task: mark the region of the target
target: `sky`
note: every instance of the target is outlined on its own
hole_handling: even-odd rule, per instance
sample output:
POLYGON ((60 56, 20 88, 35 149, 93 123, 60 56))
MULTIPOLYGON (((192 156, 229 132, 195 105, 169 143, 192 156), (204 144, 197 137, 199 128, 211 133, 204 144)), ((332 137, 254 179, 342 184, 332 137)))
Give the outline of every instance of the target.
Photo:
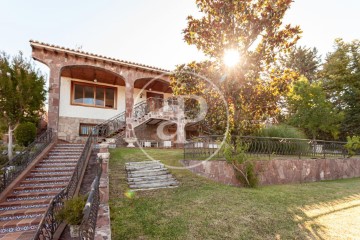
MULTIPOLYGON (((184 43, 182 31, 187 26, 186 17, 190 15, 200 16, 194 0, 104 0, 100 1, 88 0, 68 0, 56 1, 34 0, 30 1, 22 0, 0 0, 0 50, 13 55, 20 50, 26 55, 31 56, 30 39, 71 48, 81 47, 84 51, 172 70, 176 65, 194 60, 200 60, 206 57, 194 47, 184 43)), ((295 0, 285 17, 284 22, 300 26, 304 32, 298 44, 318 48, 320 54, 325 57, 326 53, 332 50, 334 39, 340 37, 347 41, 360 39, 359 25, 360 21, 360 0, 295 0)))

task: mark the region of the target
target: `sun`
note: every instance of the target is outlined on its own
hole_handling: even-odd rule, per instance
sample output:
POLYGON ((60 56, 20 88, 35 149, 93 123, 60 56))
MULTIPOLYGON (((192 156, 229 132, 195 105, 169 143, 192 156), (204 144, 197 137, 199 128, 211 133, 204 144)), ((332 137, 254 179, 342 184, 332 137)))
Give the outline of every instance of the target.
POLYGON ((239 61, 240 60, 240 56, 238 51, 234 49, 228 49, 224 51, 223 61, 226 66, 231 67, 235 66, 239 61))

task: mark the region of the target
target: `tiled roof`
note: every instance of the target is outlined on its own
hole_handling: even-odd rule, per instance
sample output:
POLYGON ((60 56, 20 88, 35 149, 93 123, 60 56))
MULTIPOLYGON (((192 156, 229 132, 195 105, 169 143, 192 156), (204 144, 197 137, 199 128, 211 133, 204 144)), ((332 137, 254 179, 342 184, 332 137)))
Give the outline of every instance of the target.
POLYGON ((77 53, 80 54, 95 58, 99 58, 112 61, 115 61, 121 64, 127 65, 140 68, 145 68, 166 73, 170 73, 170 71, 165 69, 158 68, 156 67, 143 64, 137 63, 132 62, 118 59, 104 56, 79 50, 64 47, 56 45, 46 43, 34 40, 30 40, 30 44, 33 46, 34 45, 57 49, 63 51, 71 52, 75 54, 77 53))

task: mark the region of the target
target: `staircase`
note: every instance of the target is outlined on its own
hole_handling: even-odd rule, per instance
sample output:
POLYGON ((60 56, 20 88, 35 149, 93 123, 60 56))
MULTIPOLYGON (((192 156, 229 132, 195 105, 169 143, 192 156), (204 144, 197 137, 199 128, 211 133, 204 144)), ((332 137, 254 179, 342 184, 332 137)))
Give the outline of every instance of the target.
MULTIPOLYGON (((148 122, 153 119, 157 119, 165 121, 168 120, 172 120, 176 118, 177 107, 177 102, 172 101, 168 99, 152 98, 148 98, 148 99, 140 102, 135 105, 133 109, 133 118, 132 125, 133 129, 143 124, 148 122)), ((98 141, 100 142, 107 138, 116 138, 118 144, 125 136, 126 125, 125 118, 125 112, 123 112, 102 123, 97 126, 98 132, 98 141)))
POLYGON ((36 164, 33 168, 17 185, 5 198, 0 204, 0 239, 32 239, 53 197, 66 187, 72 175, 78 160, 84 148, 84 144, 57 144, 47 155, 36 164))
POLYGON ((158 161, 145 161, 141 162, 130 162, 126 163, 127 178, 129 186, 129 188, 135 191, 140 190, 150 190, 164 188, 173 188, 178 186, 178 182, 169 172, 165 165, 158 161))

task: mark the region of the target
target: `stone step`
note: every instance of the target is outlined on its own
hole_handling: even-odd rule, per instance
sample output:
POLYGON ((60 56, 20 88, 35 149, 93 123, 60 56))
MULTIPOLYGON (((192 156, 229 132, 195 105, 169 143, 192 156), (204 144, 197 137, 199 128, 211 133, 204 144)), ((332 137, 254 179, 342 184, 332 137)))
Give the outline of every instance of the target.
POLYGON ((154 176, 167 175, 168 173, 168 171, 166 170, 164 171, 155 171, 139 173, 128 173, 128 178, 144 177, 149 176, 154 176))
POLYGON ((178 184, 178 182, 173 178, 166 178, 168 179, 164 179, 150 180, 151 181, 147 180, 141 180, 137 181, 129 182, 129 185, 135 185, 153 183, 165 183, 165 182, 178 184))
POLYGON ((46 199, 50 199, 56 196, 60 191, 59 191, 53 190, 55 191, 43 192, 35 192, 27 193, 11 194, 6 197, 6 201, 10 202, 15 201, 25 201, 29 200, 46 199))
POLYGON ((149 170, 154 169, 161 169, 165 167, 164 164, 151 164, 153 165, 148 164, 147 165, 141 166, 127 166, 126 169, 128 171, 148 170, 147 169, 149 170))
POLYGON ((130 172, 129 174, 140 174, 144 173, 157 172, 167 171, 167 168, 161 167, 163 168, 157 168, 153 169, 151 168, 147 169, 149 168, 144 168, 131 171, 130 172))
POLYGON ((134 162, 128 162, 124 164, 127 166, 139 166, 145 164, 151 164, 160 163, 160 161, 156 160, 154 161, 150 161, 134 162))
POLYGON ((149 182, 150 183, 136 184, 132 184, 128 186, 132 189, 140 189, 157 188, 162 187, 177 186, 178 184, 177 182, 173 181, 169 182, 157 182, 153 183, 149 182))
POLYGON ((168 175, 151 176, 138 177, 134 178, 129 178, 127 179, 129 183, 137 181, 147 181, 164 179, 173 179, 172 175, 170 174, 166 174, 168 175))

